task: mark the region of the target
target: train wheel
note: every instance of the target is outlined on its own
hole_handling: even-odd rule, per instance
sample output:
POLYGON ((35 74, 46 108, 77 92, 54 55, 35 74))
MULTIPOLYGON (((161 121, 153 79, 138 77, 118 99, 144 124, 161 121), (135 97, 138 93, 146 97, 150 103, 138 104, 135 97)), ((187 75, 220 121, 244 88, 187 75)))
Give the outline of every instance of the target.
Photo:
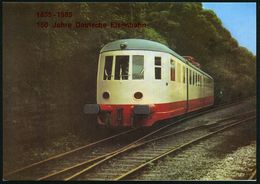
POLYGON ((111 125, 111 113, 106 111, 102 111, 99 115, 100 120, 105 126, 110 127, 111 125))

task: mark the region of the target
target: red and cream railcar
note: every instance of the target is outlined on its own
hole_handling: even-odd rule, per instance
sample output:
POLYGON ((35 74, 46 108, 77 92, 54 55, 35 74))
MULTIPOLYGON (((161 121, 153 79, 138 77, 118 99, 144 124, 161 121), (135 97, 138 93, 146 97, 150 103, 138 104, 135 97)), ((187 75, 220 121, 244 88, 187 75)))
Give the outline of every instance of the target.
POLYGON ((99 59, 97 78, 97 104, 86 104, 83 111, 88 114, 97 114, 98 124, 114 127, 150 126, 159 120, 167 119, 206 107, 213 105, 214 101, 214 86, 213 78, 202 70, 192 62, 192 57, 182 57, 164 45, 156 42, 140 39, 124 39, 109 43, 102 48, 99 59))

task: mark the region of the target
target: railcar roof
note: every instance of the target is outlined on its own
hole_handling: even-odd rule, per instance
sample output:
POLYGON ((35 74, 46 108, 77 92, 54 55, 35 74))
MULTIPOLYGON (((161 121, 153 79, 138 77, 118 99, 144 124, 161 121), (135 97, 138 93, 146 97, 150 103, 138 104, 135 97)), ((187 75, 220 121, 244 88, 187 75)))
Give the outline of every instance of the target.
POLYGON ((101 54, 102 52, 118 50, 123 50, 123 49, 120 48, 120 44, 127 44, 127 46, 124 50, 146 50, 164 52, 170 53, 173 55, 177 57, 183 61, 186 62, 186 60, 175 52, 166 46, 160 43, 148 40, 142 39, 120 39, 122 40, 117 40, 109 43, 104 46, 101 50, 101 54))
POLYGON ((182 62, 187 63, 208 76, 211 78, 213 78, 207 74, 200 69, 193 65, 184 58, 166 46, 160 43, 148 40, 142 39, 121 39, 109 43, 104 46, 101 50, 100 53, 107 52, 107 51, 126 50, 147 50, 152 51, 165 52, 171 54, 181 60, 182 62), (125 44, 127 45, 126 48, 122 49, 120 47, 121 44, 125 44))

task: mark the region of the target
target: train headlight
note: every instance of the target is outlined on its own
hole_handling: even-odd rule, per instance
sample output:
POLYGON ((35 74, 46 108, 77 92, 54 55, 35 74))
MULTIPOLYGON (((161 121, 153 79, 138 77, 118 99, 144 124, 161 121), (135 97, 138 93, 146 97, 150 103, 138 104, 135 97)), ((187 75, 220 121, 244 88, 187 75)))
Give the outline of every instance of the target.
POLYGON ((141 99, 143 96, 144 95, 140 92, 136 92, 134 95, 134 98, 139 99, 141 99))
POLYGON ((125 42, 123 43, 121 43, 120 46, 121 49, 125 49, 127 47, 127 43, 125 42))
POLYGON ((107 99, 111 96, 110 95, 108 92, 104 92, 103 94, 103 98, 106 99, 107 99))

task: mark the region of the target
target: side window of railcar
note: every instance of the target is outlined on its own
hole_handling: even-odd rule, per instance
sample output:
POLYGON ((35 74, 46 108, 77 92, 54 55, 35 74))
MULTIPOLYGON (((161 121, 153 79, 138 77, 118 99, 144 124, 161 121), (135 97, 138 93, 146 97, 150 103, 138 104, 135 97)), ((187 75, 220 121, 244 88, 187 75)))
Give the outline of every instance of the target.
POLYGON ((195 82, 195 72, 193 70, 193 74, 192 78, 193 80, 192 81, 193 86, 195 82))
POLYGON ((133 62, 132 73, 132 79, 144 79, 144 56, 142 55, 133 55, 133 60, 132 64, 133 62))
POLYGON ((129 56, 116 56, 115 71, 115 78, 113 79, 118 80, 128 80, 129 64, 129 56))
POLYGON ((193 77, 193 85, 196 85, 196 72, 192 73, 194 74, 193 77))
POLYGON ((175 81, 175 61, 174 60, 170 60, 171 68, 171 81, 175 81))
POLYGON ((197 87, 198 85, 198 73, 196 72, 195 77, 195 81, 197 87))
POLYGON ((198 73, 196 71, 195 76, 195 85, 196 87, 198 83, 197 76, 198 78, 198 73))
POLYGON ((185 66, 183 66, 182 68, 183 72, 182 70, 183 78, 183 83, 185 83, 185 66))
POLYGON ((197 73, 197 86, 199 86, 199 73, 197 73))
POLYGON ((112 68, 113 56, 106 56, 105 59, 105 65, 104 69, 103 80, 111 80, 112 68))
POLYGON ((189 84, 189 70, 190 69, 186 68, 186 76, 185 76, 187 79, 187 84, 189 84))
POLYGON ((192 83, 192 71, 190 69, 189 72, 190 70, 189 75, 190 73, 189 78, 190 79, 189 82, 190 86, 192 83))
POLYGON ((210 86, 208 85, 209 83, 208 82, 208 78, 206 78, 206 87, 210 86))
POLYGON ((196 77, 196 72, 193 72, 193 84, 195 87, 196 77))
POLYGON ((198 82, 199 86, 201 86, 201 75, 199 75, 198 82))
POLYGON ((155 57, 155 79, 161 79, 161 57, 155 57))

